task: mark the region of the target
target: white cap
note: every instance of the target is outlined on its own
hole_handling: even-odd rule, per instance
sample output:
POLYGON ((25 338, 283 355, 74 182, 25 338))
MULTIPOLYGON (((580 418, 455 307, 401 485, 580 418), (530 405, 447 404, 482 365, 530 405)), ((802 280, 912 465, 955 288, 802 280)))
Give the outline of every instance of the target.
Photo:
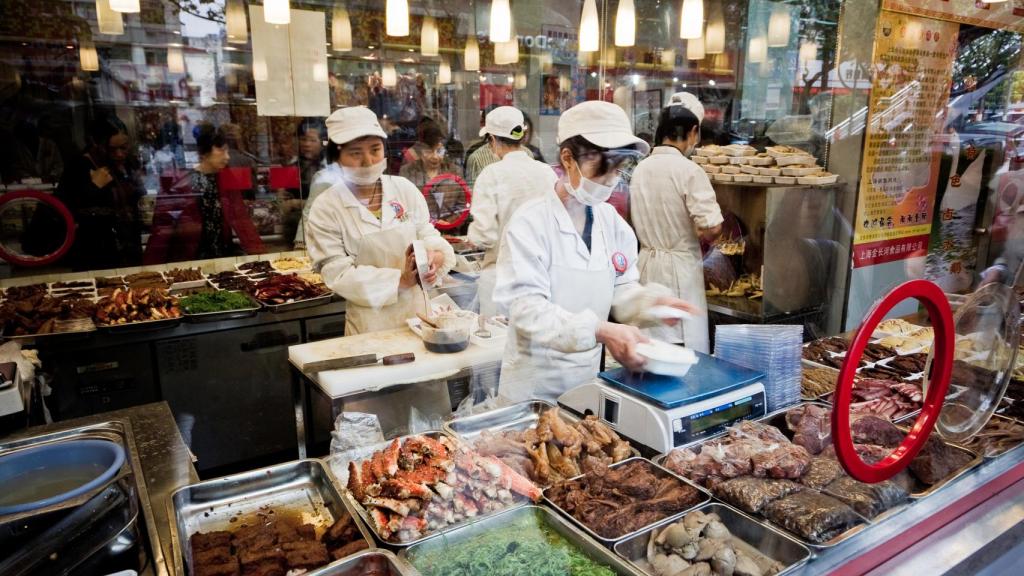
POLYGON ((525 118, 521 111, 514 107, 508 106, 501 106, 490 111, 486 116, 485 121, 485 125, 480 131, 479 135, 482 137, 487 134, 517 140, 522 139, 525 134, 525 118))
POLYGON ((329 139, 337 144, 344 144, 366 136, 375 136, 386 139, 387 135, 382 128, 374 112, 364 106, 342 108, 334 111, 326 120, 326 125, 329 139))
POLYGON ((687 92, 677 92, 672 95, 669 102, 669 106, 682 106, 692 112, 697 118, 699 123, 703 123, 705 112, 703 105, 694 94, 687 92))
POLYGON ((557 137, 559 145, 574 136, 583 136, 586 140, 599 147, 611 149, 633 146, 644 155, 650 151, 650 145, 634 135, 628 118, 622 108, 610 102, 600 101, 585 101, 574 106, 562 114, 559 120, 557 137))

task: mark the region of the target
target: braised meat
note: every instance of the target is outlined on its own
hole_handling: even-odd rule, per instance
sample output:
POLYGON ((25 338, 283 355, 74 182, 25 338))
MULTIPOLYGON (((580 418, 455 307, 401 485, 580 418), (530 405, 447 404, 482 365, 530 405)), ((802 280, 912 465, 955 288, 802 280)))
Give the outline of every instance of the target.
POLYGON ((765 477, 795 479, 802 476, 812 458, 805 448, 795 445, 775 427, 758 422, 746 421, 727 429, 727 436, 699 446, 674 450, 666 457, 664 466, 698 483, 710 486, 721 480, 746 475, 765 477))
POLYGON ((240 566, 237 558, 231 558, 228 562, 215 564, 197 564, 192 572, 194 576, 240 576, 240 566))
POLYGON ((809 488, 820 490, 845 474, 839 462, 833 458, 823 456, 819 456, 812 459, 810 466, 804 476, 800 478, 799 482, 809 488))
POLYGON ((634 460, 617 467, 598 469, 579 478, 557 484, 547 490, 547 498, 599 535, 606 538, 617 538, 693 506, 700 500, 700 492, 691 486, 667 474, 661 473, 651 463, 641 460, 634 460))
POLYGON ((769 520, 810 541, 818 543, 825 542, 862 522, 852 508, 833 497, 811 490, 803 490, 769 503, 764 509, 763 513, 769 520))
POLYGON ((847 476, 842 476, 825 487, 824 492, 851 506, 856 512, 870 519, 885 511, 890 509, 907 500, 909 495, 905 489, 890 480, 872 484, 863 483, 847 476))
POLYGON ((927 485, 934 485, 970 462, 972 458, 970 454, 953 448, 931 435, 909 466, 910 470, 918 480, 927 485))
POLYGON ((714 494, 723 500, 748 512, 759 513, 768 503, 803 489, 801 485, 789 480, 780 480, 749 477, 740 477, 717 483, 713 489, 714 494))

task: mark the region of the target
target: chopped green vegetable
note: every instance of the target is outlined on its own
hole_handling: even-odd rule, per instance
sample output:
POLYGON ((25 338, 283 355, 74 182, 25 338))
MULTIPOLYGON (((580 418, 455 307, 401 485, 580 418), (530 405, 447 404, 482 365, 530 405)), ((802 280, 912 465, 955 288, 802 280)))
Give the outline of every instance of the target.
POLYGON ((614 576, 615 571, 592 560, 580 549, 552 529, 538 512, 525 514, 501 526, 464 537, 460 536, 451 537, 441 536, 411 550, 409 560, 425 576, 459 575, 464 576, 614 576))
POLYGON ((248 298, 240 293, 226 291, 221 291, 212 293, 196 294, 181 299, 179 305, 187 314, 197 314, 227 311, 252 308, 256 305, 248 298))

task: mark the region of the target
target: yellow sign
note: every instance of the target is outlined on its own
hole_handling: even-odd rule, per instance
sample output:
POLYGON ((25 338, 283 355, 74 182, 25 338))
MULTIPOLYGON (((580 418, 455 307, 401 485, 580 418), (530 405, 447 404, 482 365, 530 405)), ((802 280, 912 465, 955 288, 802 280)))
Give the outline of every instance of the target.
POLYGON ((883 0, 882 5, 883 9, 948 21, 998 29, 1007 29, 1024 33, 1024 0, 1014 0, 992 3, 986 3, 979 0, 883 0))
POLYGON ((882 10, 876 29, 874 67, 865 146, 854 236, 854 266, 865 266, 922 255, 926 252, 938 179, 939 157, 944 144, 945 109, 950 92, 953 60, 957 46, 958 24, 934 20, 882 10))

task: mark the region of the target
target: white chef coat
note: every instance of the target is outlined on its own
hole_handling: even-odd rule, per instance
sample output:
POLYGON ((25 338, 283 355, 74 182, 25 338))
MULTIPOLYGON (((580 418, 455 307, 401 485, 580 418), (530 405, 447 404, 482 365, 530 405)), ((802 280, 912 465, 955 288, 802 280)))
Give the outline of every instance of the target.
POLYGON ((422 194, 408 179, 385 175, 381 177, 382 187, 382 219, 378 220, 355 196, 343 180, 316 197, 306 227, 308 248, 315 270, 321 274, 327 286, 346 300, 346 335, 370 332, 400 327, 410 317, 423 310, 423 299, 419 286, 401 291, 399 284, 406 248, 414 239, 422 239, 427 250, 440 250, 445 256, 445 263, 438 272, 439 277, 447 273, 455 263, 454 251, 451 246, 430 223, 428 210, 422 194), (388 242, 383 257, 377 243, 388 242), (374 254, 368 264, 366 254, 374 254))
POLYGON ((640 243, 640 278, 642 282, 656 282, 667 286, 675 296, 706 311, 674 327, 661 326, 650 329, 650 337, 672 342, 685 342, 688 347, 707 353, 710 349, 702 262, 698 229, 712 228, 722 223, 723 217, 708 175, 673 146, 656 146, 649 157, 640 162, 634 171, 630 186, 631 219, 640 243))
POLYGON ((506 154, 500 161, 487 165, 479 175, 474 186, 471 209, 472 221, 468 230, 468 241, 485 250, 480 277, 478 281, 478 295, 481 315, 493 316, 498 313, 493 300, 493 292, 496 275, 496 264, 504 231, 513 213, 526 202, 553 190, 557 177, 553 169, 548 165, 532 159, 525 151, 517 150, 506 154))
POLYGON ((302 216, 299 223, 294 241, 296 243, 301 243, 305 242, 304 223, 308 218, 314 201, 320 194, 335 184, 343 180, 343 173, 340 165, 336 162, 330 162, 326 167, 316 172, 309 189, 309 194, 303 206, 302 216))
POLYGON ((644 313, 658 297, 668 294, 664 287, 640 285, 637 264, 637 242, 633 231, 611 205, 604 203, 593 208, 592 244, 589 252, 564 204, 553 190, 519 207, 507 225, 497 265, 497 281, 494 293, 495 302, 509 311, 510 333, 503 358, 499 394, 512 402, 538 398, 554 401, 566 391, 595 377, 599 366, 601 348, 596 341, 596 331, 600 322, 607 320, 609 308, 620 322, 650 321, 644 313))

